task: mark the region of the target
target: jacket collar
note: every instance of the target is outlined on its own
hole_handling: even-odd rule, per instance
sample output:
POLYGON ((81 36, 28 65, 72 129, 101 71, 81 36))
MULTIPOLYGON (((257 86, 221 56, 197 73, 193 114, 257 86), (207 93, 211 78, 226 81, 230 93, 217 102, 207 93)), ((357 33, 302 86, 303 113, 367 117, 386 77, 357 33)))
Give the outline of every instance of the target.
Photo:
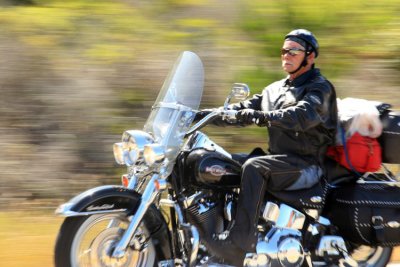
POLYGON ((307 81, 319 75, 320 75, 320 70, 317 68, 313 68, 308 71, 304 73, 298 77, 291 81, 290 79, 289 81, 289 75, 284 82, 284 85, 287 86, 294 87, 298 87, 302 85, 307 81))

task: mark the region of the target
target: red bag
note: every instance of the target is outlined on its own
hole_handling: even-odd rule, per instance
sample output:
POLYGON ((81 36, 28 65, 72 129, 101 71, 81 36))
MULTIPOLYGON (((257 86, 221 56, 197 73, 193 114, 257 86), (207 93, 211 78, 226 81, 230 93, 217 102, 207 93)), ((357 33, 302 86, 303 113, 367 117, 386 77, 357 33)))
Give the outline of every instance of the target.
POLYGON ((356 132, 346 142, 346 146, 348 159, 346 159, 346 155, 345 151, 344 146, 333 146, 328 148, 327 155, 337 161, 341 165, 351 170, 363 173, 366 172, 373 172, 378 171, 380 167, 382 162, 381 147, 377 140, 378 139, 363 136, 356 132))

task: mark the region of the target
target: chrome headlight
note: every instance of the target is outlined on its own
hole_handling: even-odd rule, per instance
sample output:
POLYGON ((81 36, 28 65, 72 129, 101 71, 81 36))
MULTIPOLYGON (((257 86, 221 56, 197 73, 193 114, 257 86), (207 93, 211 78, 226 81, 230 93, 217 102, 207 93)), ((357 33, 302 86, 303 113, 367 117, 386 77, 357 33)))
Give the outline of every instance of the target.
POLYGON ((160 163, 164 160, 165 156, 165 147, 158 144, 149 144, 144 147, 144 159, 147 165, 150 166, 151 166, 156 163, 160 163))
POLYGON ((124 132, 122 136, 122 142, 114 144, 114 155, 115 159, 118 164, 130 166, 134 165, 138 161, 143 160, 143 154, 144 146, 153 143, 154 141, 153 137, 149 134, 145 132, 137 130, 130 130, 124 132))
POLYGON ((113 146, 113 151, 115 160, 118 164, 123 165, 125 164, 124 155, 123 143, 121 142, 119 143, 115 143, 113 146))

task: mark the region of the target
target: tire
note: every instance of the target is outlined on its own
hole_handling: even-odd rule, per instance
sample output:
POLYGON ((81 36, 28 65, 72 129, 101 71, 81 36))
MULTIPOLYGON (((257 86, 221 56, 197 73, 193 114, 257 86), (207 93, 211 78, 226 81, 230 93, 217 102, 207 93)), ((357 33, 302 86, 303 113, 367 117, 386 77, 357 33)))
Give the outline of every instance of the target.
POLYGON ((392 253, 393 248, 387 247, 377 247, 361 246, 352 251, 351 257, 358 262, 358 266, 363 267, 383 267, 387 265, 390 260, 392 253))
POLYGON ((122 267, 141 266, 143 267, 154 266, 156 262, 156 252, 152 238, 149 239, 149 231, 143 223, 139 226, 132 243, 134 244, 128 248, 124 257, 120 259, 115 259, 108 256, 108 252, 120 239, 124 231, 129 224, 129 220, 124 214, 102 214, 82 217, 70 217, 66 219, 61 227, 56 243, 55 252, 55 267, 62 267, 122 267), (140 248, 142 243, 146 243, 145 247, 139 250, 134 248, 140 248))

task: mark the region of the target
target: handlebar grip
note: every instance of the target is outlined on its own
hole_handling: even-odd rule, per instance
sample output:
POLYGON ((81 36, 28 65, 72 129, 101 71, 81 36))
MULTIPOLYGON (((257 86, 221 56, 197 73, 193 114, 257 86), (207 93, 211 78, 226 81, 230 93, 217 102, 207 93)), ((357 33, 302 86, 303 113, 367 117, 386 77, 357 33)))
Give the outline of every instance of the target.
POLYGON ((236 116, 237 112, 236 110, 224 110, 222 114, 223 115, 223 119, 226 120, 230 121, 235 120, 236 120, 236 116))

